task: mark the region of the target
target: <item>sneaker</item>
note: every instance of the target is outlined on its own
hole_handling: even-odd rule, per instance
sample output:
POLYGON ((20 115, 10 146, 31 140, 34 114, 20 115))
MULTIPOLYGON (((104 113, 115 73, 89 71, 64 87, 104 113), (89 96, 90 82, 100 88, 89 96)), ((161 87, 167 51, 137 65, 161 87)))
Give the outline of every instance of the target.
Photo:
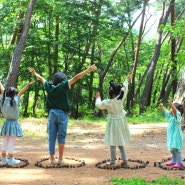
POLYGON ((16 165, 20 163, 22 161, 18 160, 14 159, 16 158, 10 158, 8 162, 8 165, 16 165))
POLYGON ((175 168, 179 168, 183 167, 183 164, 176 163, 176 164, 172 166, 175 168))
POLYGON ((107 164, 106 165, 111 167, 115 166, 115 163, 113 163, 109 161, 105 163, 107 164))
POLYGON ((171 160, 170 162, 168 162, 167 161, 166 166, 171 166, 175 165, 175 162, 174 164, 171 160))
POLYGON ((2 158, 1 164, 3 165, 7 165, 9 160, 7 159, 9 158, 6 157, 2 158))

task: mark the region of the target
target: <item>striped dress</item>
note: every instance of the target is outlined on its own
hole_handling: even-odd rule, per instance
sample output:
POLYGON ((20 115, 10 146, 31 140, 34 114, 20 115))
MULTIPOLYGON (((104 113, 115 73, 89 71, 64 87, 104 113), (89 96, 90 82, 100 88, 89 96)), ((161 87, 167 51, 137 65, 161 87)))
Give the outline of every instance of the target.
POLYGON ((124 92, 124 96, 123 96, 122 100, 113 99, 109 99, 101 101, 100 97, 96 99, 96 104, 95 102, 96 107, 102 110, 105 109, 107 110, 108 114, 107 118, 105 136, 104 141, 105 145, 114 146, 123 146, 128 143, 131 139, 131 134, 126 117, 126 112, 123 108, 123 101, 126 97, 128 92, 128 83, 129 82, 125 81, 122 88, 124 92))

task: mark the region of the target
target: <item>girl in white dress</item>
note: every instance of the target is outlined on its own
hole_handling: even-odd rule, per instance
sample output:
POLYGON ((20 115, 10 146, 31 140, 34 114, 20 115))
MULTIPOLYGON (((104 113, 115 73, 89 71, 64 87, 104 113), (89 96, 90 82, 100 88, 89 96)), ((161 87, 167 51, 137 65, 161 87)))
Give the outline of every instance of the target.
POLYGON ((106 146, 107 145, 110 146, 110 160, 105 164, 113 166, 115 164, 116 156, 116 147, 117 145, 119 149, 122 157, 122 164, 125 165, 127 164, 128 160, 124 146, 126 144, 131 140, 131 135, 130 131, 126 117, 126 112, 123 108, 123 101, 126 97, 128 92, 128 82, 131 78, 130 72, 127 76, 125 81, 122 87, 119 83, 111 81, 110 82, 109 93, 110 99, 105 100, 101 100, 100 93, 96 92, 95 96, 96 100, 95 106, 99 109, 104 110, 102 109, 106 109, 108 113, 104 142, 106 146))

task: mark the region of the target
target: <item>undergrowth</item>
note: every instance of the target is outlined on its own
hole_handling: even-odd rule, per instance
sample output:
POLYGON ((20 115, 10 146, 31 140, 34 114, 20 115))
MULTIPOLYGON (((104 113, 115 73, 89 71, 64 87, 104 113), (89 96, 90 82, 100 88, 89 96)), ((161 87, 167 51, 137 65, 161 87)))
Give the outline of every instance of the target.
POLYGON ((173 179, 169 179, 167 176, 163 176, 163 177, 158 178, 152 182, 149 182, 143 179, 135 177, 129 179, 121 178, 112 178, 110 179, 111 185, 185 185, 185 181, 182 179, 177 178, 173 179))

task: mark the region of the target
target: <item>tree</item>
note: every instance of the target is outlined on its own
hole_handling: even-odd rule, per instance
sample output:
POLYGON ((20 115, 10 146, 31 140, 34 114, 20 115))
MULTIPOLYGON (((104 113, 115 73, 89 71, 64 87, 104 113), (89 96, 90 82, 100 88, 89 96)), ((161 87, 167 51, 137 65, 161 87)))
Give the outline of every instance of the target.
POLYGON ((139 53, 141 43, 143 32, 143 28, 145 13, 145 11, 148 0, 144 0, 143 5, 143 11, 141 21, 139 33, 136 49, 134 60, 134 63, 132 73, 132 77, 131 84, 128 95, 127 102, 127 109, 129 109, 129 105, 130 103, 132 107, 133 105, 134 94, 135 84, 135 79, 137 66, 139 53))
POLYGON ((162 40, 163 29, 160 27, 164 27, 166 24, 169 16, 171 12, 172 7, 175 1, 176 0, 171 0, 169 5, 164 15, 164 5, 163 8, 163 13, 160 19, 160 20, 157 32, 157 37, 156 41, 154 54, 151 59, 150 63, 151 63, 148 74, 146 80, 145 86, 143 92, 143 93, 140 104, 140 111, 141 113, 145 111, 145 106, 149 106, 150 105, 152 89, 154 74, 158 59, 160 55, 160 52, 162 44, 161 42, 162 40))
MULTIPOLYGON (((130 32, 130 31, 133 27, 141 15, 143 13, 141 12, 136 18, 133 22, 129 27, 129 28, 124 35, 121 40, 111 54, 108 60, 107 64, 104 69, 104 70, 99 72, 99 84, 98 88, 102 90, 103 88, 103 83, 106 76, 111 65, 112 65, 114 58, 116 55, 118 51, 121 47, 125 41, 128 36, 129 36, 130 32)), ((98 52, 101 53, 101 51, 98 52)), ((103 97, 103 95, 100 96, 103 97)))
POLYGON ((184 109, 184 113, 182 123, 183 124, 182 128, 184 131, 185 127, 185 68, 183 69, 182 69, 179 80, 178 80, 176 92, 173 99, 173 102, 178 103, 183 105, 184 109))
MULTIPOLYGON (((140 9, 144 1, 138 0, 118 0, 120 1, 110 0, 105 1, 99 0, 86 1, 66 0, 61 1, 41 0, 35 1, 34 12, 29 29, 29 35, 26 39, 26 45, 22 49, 22 53, 17 50, 20 43, 24 43, 19 38, 22 34, 26 10, 25 3, 31 0, 24 1, 4 1, 0 10, 0 47, 1 65, 0 78, 3 83, 8 73, 11 60, 11 68, 8 75, 13 77, 14 83, 10 78, 9 83, 14 84, 19 88, 27 81, 33 80, 26 68, 32 65, 36 70, 49 81, 56 71, 62 71, 66 73, 69 78, 84 69, 90 64, 95 63, 98 67, 98 74, 92 74, 77 83, 70 91, 70 99, 72 110, 72 115, 76 118, 81 115, 87 115, 92 114, 94 106, 93 98, 94 91, 98 86, 103 98, 107 95, 107 91, 110 80, 122 81, 129 71, 136 70, 134 79, 132 82, 137 89, 131 90, 127 99, 128 103, 125 108, 134 114, 138 111, 140 101, 146 87, 150 88, 149 97, 149 104, 152 108, 157 106, 160 101, 171 95, 173 86, 172 82, 174 77, 172 74, 172 57, 170 57, 171 38, 175 39, 176 43, 173 60, 177 61, 175 71, 177 76, 179 71, 184 65, 185 56, 184 53, 185 45, 183 40, 184 36, 183 4, 179 5, 180 0, 176 0, 175 7, 175 14, 179 16, 181 12, 182 17, 171 26, 169 20, 165 26, 161 21, 158 28, 163 31, 161 37, 149 39, 144 36, 148 28, 147 15, 148 17, 147 9, 150 9, 151 3, 147 2, 144 25, 141 24, 140 33, 133 27, 139 16, 144 15, 144 10, 136 19, 135 14, 136 10, 140 9), (149 78, 153 87, 145 85, 149 78), (148 77, 153 69, 153 73, 152 80, 148 77), (18 13, 17 9, 21 10, 18 13), (167 31, 168 24, 170 25, 167 31), (16 32, 16 35, 11 34, 16 32)), ((32 115, 36 116, 44 113, 45 99, 44 88, 40 83, 36 82, 25 95, 21 104, 22 108, 21 110, 24 115, 32 115)), ((161 5, 161 1, 157 1, 157 5, 161 5)), ((163 20, 165 15, 161 15, 163 20)))
POLYGON ((6 83, 6 87, 12 86, 16 86, 17 84, 18 73, 19 71, 21 60, 22 53, 25 47, 26 41, 27 38, 30 25, 31 17, 33 9, 35 2, 35 0, 30 0, 28 7, 27 12, 25 19, 25 21, 22 34, 20 39, 18 45, 17 45, 12 58, 8 74, 6 83))
POLYGON ((182 103, 185 98, 185 68, 181 70, 181 73, 178 81, 177 86, 176 92, 174 96, 173 101, 174 102, 182 104, 182 103))

